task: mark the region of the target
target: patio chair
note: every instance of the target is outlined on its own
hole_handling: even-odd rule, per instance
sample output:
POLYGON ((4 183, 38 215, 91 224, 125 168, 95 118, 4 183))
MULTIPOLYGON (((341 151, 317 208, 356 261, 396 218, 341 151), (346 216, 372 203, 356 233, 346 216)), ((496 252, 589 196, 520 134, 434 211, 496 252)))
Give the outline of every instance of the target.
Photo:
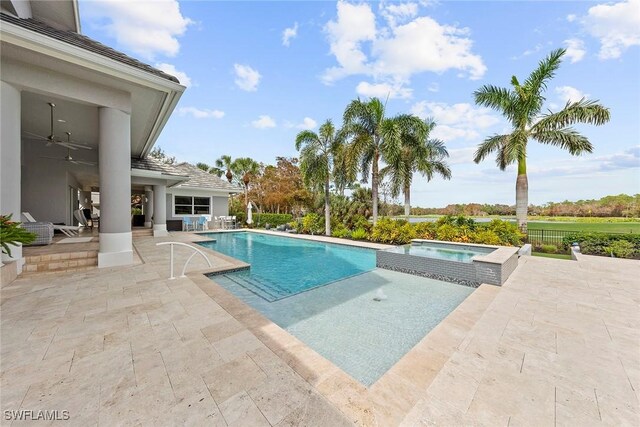
POLYGON ((199 230, 204 231, 208 229, 207 222, 208 224, 207 218, 204 216, 202 216, 198 218, 196 225, 196 230, 199 230))
POLYGON ((213 218, 212 216, 212 222, 211 220, 212 228, 215 229, 221 229, 222 227, 222 221, 221 217, 214 216, 213 218))
MULTIPOLYGON (((79 230, 79 226, 74 226, 60 225, 52 224, 54 229, 60 231, 67 236, 70 237, 78 236, 79 230)), ((26 219, 27 222, 32 223, 38 222, 34 218, 29 212, 22 212, 22 216, 26 219)))
POLYGON ((191 217, 183 217, 183 231, 190 231, 195 230, 195 224, 191 217))

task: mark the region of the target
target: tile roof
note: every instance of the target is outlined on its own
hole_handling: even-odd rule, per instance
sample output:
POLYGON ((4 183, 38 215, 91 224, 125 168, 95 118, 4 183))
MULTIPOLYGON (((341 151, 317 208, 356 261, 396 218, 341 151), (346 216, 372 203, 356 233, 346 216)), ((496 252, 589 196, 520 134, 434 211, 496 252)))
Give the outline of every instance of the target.
POLYGON ((2 22, 8 22, 38 33, 103 56, 119 62, 147 72, 176 83, 180 83, 177 78, 151 66, 141 62, 92 39, 78 33, 67 30, 59 30, 41 22, 31 18, 25 19, 15 17, 4 13, 0 13, 0 18, 2 22))
POLYGON ((217 176, 204 171, 191 164, 185 162, 173 166, 182 172, 183 175, 188 175, 191 179, 180 183, 174 187, 200 188, 204 189, 221 190, 232 192, 243 192, 242 188, 238 185, 229 183, 228 181, 217 176))
POLYGON ((173 165, 165 163, 152 157, 148 157, 143 159, 137 158, 131 158, 131 168, 134 169, 146 170, 150 171, 159 172, 166 175, 188 177, 189 175, 184 172, 184 170, 179 169, 173 165))

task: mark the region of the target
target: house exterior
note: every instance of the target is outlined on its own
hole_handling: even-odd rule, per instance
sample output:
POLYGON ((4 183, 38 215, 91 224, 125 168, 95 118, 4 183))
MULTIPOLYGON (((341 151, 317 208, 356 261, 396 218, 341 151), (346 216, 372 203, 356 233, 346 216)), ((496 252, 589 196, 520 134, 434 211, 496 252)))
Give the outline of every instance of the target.
MULTIPOLYGON (((100 194, 99 268, 133 263, 131 223, 131 194, 135 191, 144 191, 149 210, 156 212, 146 225, 152 227, 156 236, 167 235, 167 213, 174 219, 176 210, 167 211, 169 201, 175 204, 177 194, 193 197, 204 193, 209 194, 213 214, 224 196, 223 189, 203 188, 185 172, 168 169, 143 167, 144 162, 185 89, 176 78, 82 35, 76 0, 43 1, 3 0, 0 4, 0 188, 0 214, 13 214, 13 220, 19 220, 21 212, 29 212, 36 220, 73 225, 73 209, 90 206, 92 191, 100 194)), ((16 247, 12 252, 20 271, 22 263, 22 248, 16 247)))

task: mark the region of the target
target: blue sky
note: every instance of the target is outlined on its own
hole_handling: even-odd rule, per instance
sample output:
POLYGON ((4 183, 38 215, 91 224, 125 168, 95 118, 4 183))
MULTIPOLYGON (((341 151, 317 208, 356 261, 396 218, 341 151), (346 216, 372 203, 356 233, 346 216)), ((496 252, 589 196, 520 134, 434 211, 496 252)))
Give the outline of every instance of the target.
POLYGON ((596 198, 609 194, 640 193, 640 0, 616 2, 444 2, 422 1, 392 2, 333 2, 323 1, 257 2, 80 0, 83 33, 177 76, 188 88, 156 144, 182 161, 213 163, 220 155, 248 156, 265 163, 275 163, 275 156, 295 156, 294 139, 300 129, 316 129, 327 118, 340 125, 343 109, 355 97, 390 96, 387 106, 388 115, 411 112, 438 122, 434 136, 444 140, 451 154, 452 180, 435 179, 429 183, 417 174, 412 187, 412 205, 431 206, 470 202, 514 204, 515 170, 499 171, 491 158, 478 165, 471 160, 474 149, 486 136, 507 131, 508 125, 497 113, 474 105, 472 92, 485 84, 508 86, 512 74, 524 79, 550 51, 561 46, 569 48, 562 66, 546 92, 548 109, 558 109, 569 99, 598 99, 611 110, 612 119, 605 127, 577 126, 595 145, 595 153, 577 158, 556 148, 529 142, 529 194, 531 203, 596 198))

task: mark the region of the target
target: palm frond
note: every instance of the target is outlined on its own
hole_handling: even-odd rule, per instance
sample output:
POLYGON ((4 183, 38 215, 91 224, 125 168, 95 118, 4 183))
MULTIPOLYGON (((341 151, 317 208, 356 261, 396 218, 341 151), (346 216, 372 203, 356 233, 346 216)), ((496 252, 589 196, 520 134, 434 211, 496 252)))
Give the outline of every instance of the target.
POLYGON ((531 135, 534 139, 543 144, 557 146, 567 151, 573 155, 579 155, 585 153, 589 153, 593 152, 593 146, 587 138, 572 128, 564 128, 560 129, 556 129, 541 131, 531 135))
POLYGON ((510 139, 510 135, 499 135, 497 134, 492 136, 485 139, 483 143, 479 144, 474 155, 474 162, 479 163, 485 159, 488 155, 493 153, 497 153, 502 150, 504 146, 508 144, 510 139))
POLYGON ((547 81, 553 78, 562 61, 562 56, 566 53, 566 49, 556 49, 550 53, 547 57, 540 61, 538 66, 525 81, 523 85, 530 92, 538 94, 546 90, 547 81))
POLYGON ((533 133, 562 128, 578 123, 592 124, 598 126, 607 123, 610 119, 610 113, 609 109, 599 104, 597 100, 587 100, 583 98, 579 101, 573 103, 569 102, 566 105, 561 111, 554 113, 550 112, 542 116, 541 118, 532 128, 533 133))

